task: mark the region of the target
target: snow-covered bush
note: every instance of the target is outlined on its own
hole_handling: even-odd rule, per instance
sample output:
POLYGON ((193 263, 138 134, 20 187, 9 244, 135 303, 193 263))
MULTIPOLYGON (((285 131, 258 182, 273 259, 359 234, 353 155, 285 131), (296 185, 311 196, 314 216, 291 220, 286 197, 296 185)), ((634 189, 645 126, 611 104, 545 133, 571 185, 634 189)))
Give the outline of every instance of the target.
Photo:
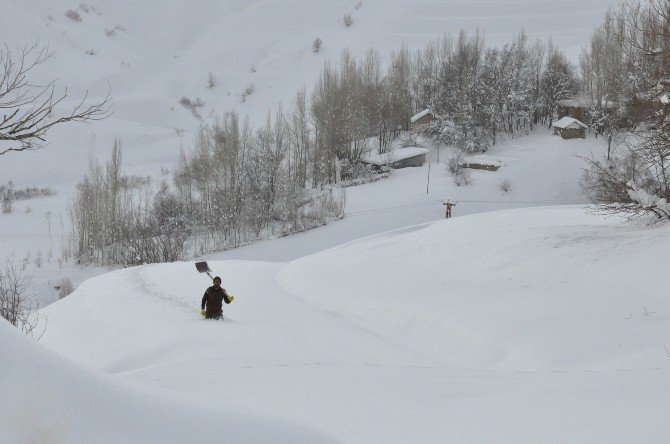
POLYGON ((453 178, 454 182, 457 186, 461 186, 468 185, 472 183, 472 178, 470 169, 465 168, 461 168, 457 173, 453 174, 453 178))
POLYGON ((466 168, 463 166, 465 162, 463 154, 460 150, 456 150, 452 155, 450 155, 447 161, 446 168, 452 176, 454 183, 458 186, 468 185, 468 184, 472 183, 472 178, 470 169, 466 168))
POLYGON ((511 191, 512 187, 512 181, 508 178, 504 178, 502 179, 501 179, 498 185, 499 190, 503 192, 503 193, 507 193, 511 191))
POLYGON ((199 114, 198 109, 204 107, 204 102, 199 98, 192 100, 185 96, 180 99, 179 103, 185 108, 191 111, 194 117, 198 119, 202 119, 201 115, 199 114))
POLYGON ((243 103, 246 101, 247 97, 251 95, 254 91, 255 87, 253 83, 248 85, 247 85, 240 95, 241 97, 241 102, 243 103))
POLYGON ((461 171, 463 167, 462 166, 464 162, 464 154, 460 151, 456 151, 448 157, 446 167, 449 172, 454 175, 461 171))
POLYGON ((105 31, 105 35, 108 37, 112 38, 116 36, 117 35, 117 31, 115 29, 111 28, 106 28, 105 31))
POLYGON ((322 47, 322 42, 321 38, 317 37, 318 38, 315 38, 312 44, 312 51, 315 53, 321 52, 320 51, 322 47))
POLYGON ((353 18, 351 14, 349 13, 348 13, 343 16, 343 22, 346 27, 351 27, 353 24, 353 18))
POLYGON ((65 16, 71 20, 76 22, 80 22, 82 19, 80 14, 75 10, 69 9, 65 14, 65 16))
POLYGON ((418 146, 417 141, 416 135, 413 134, 408 132, 404 132, 397 138, 398 142, 396 146, 398 146, 401 148, 415 147, 418 146))
POLYGON ((340 166, 340 179, 344 181, 351 180, 366 179, 382 173, 388 172, 391 169, 385 165, 379 168, 373 168, 371 165, 363 163, 359 161, 352 161, 348 159, 343 159, 340 166))
POLYGON ((217 80, 214 74, 210 71, 208 74, 207 79, 207 88, 209 89, 213 89, 217 84, 217 80))

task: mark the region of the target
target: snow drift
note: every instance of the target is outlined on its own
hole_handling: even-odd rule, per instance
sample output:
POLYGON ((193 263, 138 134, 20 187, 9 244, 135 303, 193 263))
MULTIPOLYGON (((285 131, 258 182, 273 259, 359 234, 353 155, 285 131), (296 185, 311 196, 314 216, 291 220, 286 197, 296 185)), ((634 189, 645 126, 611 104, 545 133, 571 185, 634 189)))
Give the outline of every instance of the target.
POLYGON ((203 402, 186 397, 178 398, 158 390, 114 380, 108 376, 98 375, 82 369, 75 364, 43 348, 26 337, 4 320, 0 320, 0 442, 4 444, 35 443, 159 443, 212 442, 223 440, 227 442, 287 443, 304 442, 329 442, 328 437, 288 424, 224 410, 209 402, 203 402))
POLYGON ((320 308, 340 314, 355 324, 452 365, 505 369, 575 369, 610 368, 624 360, 629 367, 637 368, 657 365, 668 360, 662 344, 667 335, 670 306, 662 279, 670 246, 669 227, 648 228, 641 224, 589 215, 580 207, 548 207, 480 214, 402 229, 364 239, 295 261, 282 271, 280 280, 287 290, 320 308))
MULTIPOLYGON (((50 348, 86 366, 114 374, 117 382, 128 380, 143 385, 134 395, 75 378, 59 383, 68 372, 49 370, 49 381, 23 404, 17 391, 11 392, 9 411, 20 411, 20 406, 40 412, 45 399, 56 399, 54 411, 63 405, 72 406, 75 427, 91 424, 79 437, 111 426, 80 406, 106 402, 100 409, 119 416, 117 433, 135 433, 131 420, 151 411, 151 422, 187 423, 197 438, 203 405, 215 405, 222 409, 305 424, 350 443, 389 442, 666 442, 668 433, 667 414, 670 363, 666 351, 670 307, 663 279, 670 239, 670 228, 592 216, 579 207, 548 207, 485 213, 411 227, 373 236, 288 263, 220 261, 210 263, 236 300, 224 309, 225 322, 201 320, 198 315, 200 298, 207 282, 190 263, 150 265, 117 271, 86 281, 70 296, 42 310, 50 319, 43 342, 50 348), (154 407, 155 394, 146 387, 157 387, 197 398, 176 408, 173 400, 154 407), (66 394, 40 395, 53 392, 52 383, 66 388, 66 394)), ((3 401, 9 387, 26 386, 32 375, 45 375, 46 368, 2 362, 0 370, 15 369, 8 382, 0 382, 3 401)), ((0 425, 15 433, 15 423, 0 425)))

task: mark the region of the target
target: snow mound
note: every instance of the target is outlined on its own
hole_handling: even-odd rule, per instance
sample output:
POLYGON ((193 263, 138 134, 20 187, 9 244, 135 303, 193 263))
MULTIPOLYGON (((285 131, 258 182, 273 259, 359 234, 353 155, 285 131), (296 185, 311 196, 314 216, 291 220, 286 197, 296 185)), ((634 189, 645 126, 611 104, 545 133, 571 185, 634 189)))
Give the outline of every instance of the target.
POLYGON ((425 353, 450 365, 478 368, 513 369, 610 369, 623 362, 632 368, 645 368, 664 363, 667 358, 662 342, 670 325, 670 304, 660 276, 664 276, 670 240, 670 227, 653 228, 587 214, 581 207, 545 207, 480 214, 398 230, 357 241, 295 261, 281 271, 279 280, 286 290, 322 309, 336 313, 357 325, 418 352, 425 353))
POLYGON ((262 443, 329 442, 329 438, 292 425, 223 410, 212 404, 187 398, 175 398, 155 389, 122 383, 106 376, 93 374, 60 356, 43 348, 26 337, 4 320, 0 318, 0 421, 0 443, 158 443, 215 442, 224 437, 226 442, 262 443))

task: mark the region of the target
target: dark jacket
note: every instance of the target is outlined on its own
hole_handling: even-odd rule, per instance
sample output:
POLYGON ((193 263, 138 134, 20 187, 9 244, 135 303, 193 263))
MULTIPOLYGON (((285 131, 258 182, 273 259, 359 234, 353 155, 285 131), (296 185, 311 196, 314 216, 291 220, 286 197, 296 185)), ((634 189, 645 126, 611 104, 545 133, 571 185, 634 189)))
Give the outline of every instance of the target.
POLYGON ((206 309, 206 317, 220 316, 222 312, 222 303, 224 300, 227 305, 231 302, 226 291, 222 287, 216 288, 215 286, 211 286, 206 290, 202 299, 201 309, 206 309))

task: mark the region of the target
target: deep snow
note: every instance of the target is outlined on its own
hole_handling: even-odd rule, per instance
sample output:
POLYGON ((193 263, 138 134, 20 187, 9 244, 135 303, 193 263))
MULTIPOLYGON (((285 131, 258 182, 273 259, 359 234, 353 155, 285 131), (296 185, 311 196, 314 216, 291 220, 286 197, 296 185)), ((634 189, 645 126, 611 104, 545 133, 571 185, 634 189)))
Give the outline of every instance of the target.
POLYGON ((213 400, 221 406, 305 423, 347 442, 664 442, 670 430, 665 419, 668 400, 670 360, 665 350, 670 309, 661 278, 670 241, 670 229, 590 215, 577 205, 491 212, 411 227, 369 237, 288 263, 214 261, 210 264, 236 299, 224 309, 226 322, 200 320, 198 313, 201 293, 208 283, 190 263, 150 265, 115 272, 86 281, 72 296, 43 310, 50 320, 43 344, 83 365, 124 379, 213 400))
MULTIPOLYGON (((0 395, 0 442, 162 442, 208 442, 237 434, 237 442, 324 441, 328 435, 347 442, 663 442, 667 440, 668 371, 667 336, 668 308, 661 281, 669 239, 667 226, 651 228, 585 214, 579 207, 528 209, 476 214, 513 208, 584 203, 579 184, 582 163, 576 156, 603 152, 603 143, 593 139, 564 141, 540 127, 534 134, 500 143, 482 158, 504 165, 495 173, 475 170, 471 187, 456 187, 443 166, 448 152, 431 150, 430 185, 426 193, 428 166, 396 171, 389 180, 347 189, 346 219, 315 230, 208 256, 235 298, 223 322, 202 321, 198 316, 200 296, 208 282, 188 263, 152 265, 109 273, 84 282, 75 294, 43 310, 49 322, 42 344, 74 362, 52 354, 0 323, 0 357, 0 395), (453 220, 417 225, 442 220, 444 198, 456 201, 453 220), (513 181, 510 194, 497 189, 502 178, 513 181)), ((34 272, 33 288, 42 303, 54 301, 56 281, 67 276, 77 283, 107 270, 57 264, 62 238, 68 234, 67 201, 91 160, 106 160, 116 136, 123 138, 125 172, 168 179, 180 146, 189 147, 199 121, 178 103, 181 97, 204 99, 204 121, 233 108, 259 122, 278 101, 288 104, 298 88, 312 86, 325 59, 336 59, 345 46, 357 57, 372 46, 385 56, 405 42, 413 50, 444 33, 483 28, 489 45, 505 44, 523 27, 531 38, 550 36, 574 60, 612 1, 446 1, 372 0, 349 0, 101 1, 76 24, 63 15, 78 4, 57 0, 5 0, 0 17, 3 41, 15 48, 36 37, 56 52, 32 80, 43 82, 58 77, 75 103, 87 89, 96 100, 112 89, 114 116, 102 122, 53 130, 47 150, 0 157, 0 184, 12 180, 19 186, 51 186, 59 195, 20 203, 12 215, 0 215, 0 257, 42 253, 45 263, 34 272), (317 36, 324 41, 322 52, 314 55, 310 45, 317 36), (352 13, 355 25, 346 29, 341 22, 344 13, 352 13), (255 92, 242 103, 241 92, 253 82, 255 92), (209 71, 218 79, 216 88, 206 89, 209 71), (107 37, 104 30, 116 27, 116 37, 107 37)))
POLYGON ((123 381, 88 371, 39 345, 23 335, 3 319, 0 319, 0 405, 0 442, 4 444, 43 443, 160 443, 211 442, 219 441, 259 443, 336 442, 333 438, 311 431, 306 427, 256 415, 240 413, 238 409, 226 409, 211 400, 198 399, 123 381))
MULTIPOLYGON (((444 34, 456 34, 461 28, 471 31, 482 28, 490 45, 507 43, 523 28, 531 38, 551 38, 576 61, 579 51, 614 0, 561 1, 509 1, 311 0, 200 0, 185 2, 179 0, 134 2, 130 0, 83 2, 94 8, 87 13, 77 6, 81 3, 61 0, 5 0, 1 6, 0 25, 2 40, 15 50, 36 39, 54 51, 53 57, 34 72, 30 81, 44 83, 57 78, 61 89, 67 86, 70 95, 64 106, 75 104, 88 89, 90 100, 99 100, 110 91, 114 102, 112 118, 92 124, 55 128, 48 134, 48 147, 40 151, 2 156, 0 160, 0 184, 12 180, 17 187, 50 186, 59 193, 54 197, 17 203, 14 215, 0 215, 0 258, 11 255, 20 260, 29 253, 33 261, 40 253, 45 264, 34 272, 32 288, 41 306, 58 299, 53 286, 66 277, 76 284, 105 270, 80 268, 71 264, 58 265, 60 250, 70 232, 67 207, 75 187, 92 160, 105 161, 111 151, 115 137, 120 137, 124 148, 124 170, 129 174, 150 175, 157 181, 168 180, 181 146, 190 148, 195 130, 202 123, 178 103, 182 97, 201 98, 206 104, 200 112, 205 121, 234 109, 258 123, 264 121, 266 111, 281 102, 288 106, 299 87, 312 87, 325 60, 337 60, 342 49, 348 47, 357 58, 370 48, 378 49, 384 58, 403 43, 413 50, 444 34), (75 22, 64 16, 68 9, 78 9, 83 20, 75 22), (317 36, 324 42, 320 53, 312 53, 311 44, 317 36), (255 92, 242 103, 241 92, 253 82, 255 92), (354 25, 347 29, 342 23, 344 13, 352 13, 354 25), (218 82, 213 89, 207 89, 207 75, 211 72, 218 82), (116 35, 108 37, 105 31, 113 29, 116 35)), ((440 219, 440 205, 427 204, 416 212, 394 211, 393 216, 373 219, 360 216, 359 230, 346 227, 332 235, 325 235, 327 246, 349 240, 409 224, 440 219)), ((389 205, 373 200, 358 199, 369 192, 350 192, 348 213, 419 202, 402 198, 382 197, 389 205)), ((492 202, 461 204, 456 215, 520 205, 492 202)), ((261 247, 264 251, 252 257, 258 259, 274 258, 268 247, 261 247)), ((487 192, 472 200, 498 201, 487 192)), ((241 250, 241 257, 249 257, 254 248, 241 250)), ((290 257, 319 250, 305 251, 300 247, 290 257)), ((576 203, 572 198, 558 202, 576 203)), ((548 200, 536 195, 531 200, 548 200)), ((430 195, 436 201, 443 196, 430 195)))

